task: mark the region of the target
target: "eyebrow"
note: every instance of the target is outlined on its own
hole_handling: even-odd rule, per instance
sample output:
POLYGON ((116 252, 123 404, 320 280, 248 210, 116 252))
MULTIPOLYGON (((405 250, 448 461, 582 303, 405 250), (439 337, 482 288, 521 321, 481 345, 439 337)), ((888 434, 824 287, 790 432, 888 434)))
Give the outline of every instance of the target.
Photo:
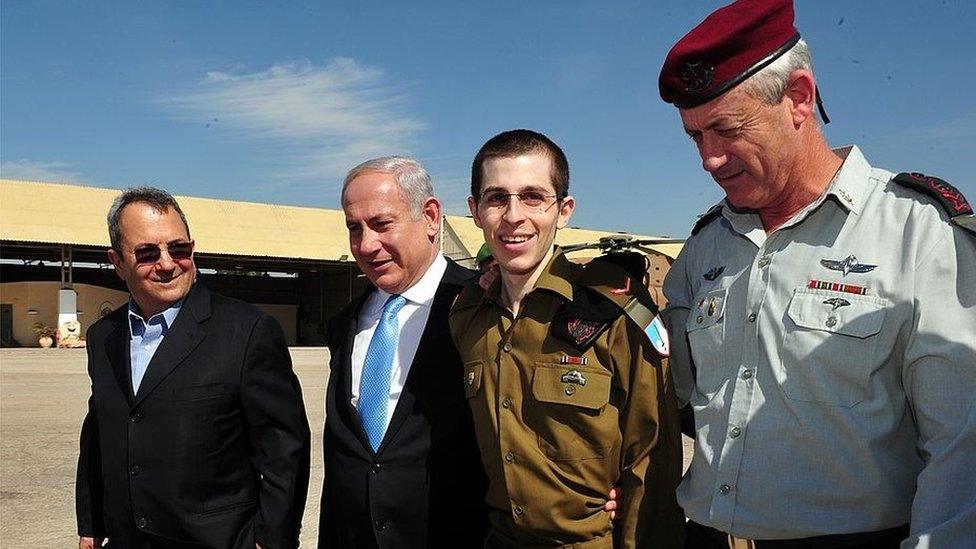
MULTIPOLYGON (((544 187, 537 185, 527 185, 519 188, 515 193, 530 191, 537 191, 545 193, 555 193, 554 189, 550 190, 544 187)), ((482 195, 488 192, 508 192, 508 190, 499 186, 490 186, 485 188, 481 192, 482 195)))

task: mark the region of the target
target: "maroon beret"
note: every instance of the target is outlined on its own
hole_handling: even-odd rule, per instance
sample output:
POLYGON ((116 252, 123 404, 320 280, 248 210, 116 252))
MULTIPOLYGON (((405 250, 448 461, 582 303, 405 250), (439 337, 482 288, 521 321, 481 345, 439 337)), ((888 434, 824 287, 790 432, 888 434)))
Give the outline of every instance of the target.
POLYGON ((792 0, 739 0, 714 12, 677 42, 666 57, 659 79, 661 99, 680 108, 695 107, 716 98, 772 62, 796 44, 800 36, 794 25, 794 12, 792 0))

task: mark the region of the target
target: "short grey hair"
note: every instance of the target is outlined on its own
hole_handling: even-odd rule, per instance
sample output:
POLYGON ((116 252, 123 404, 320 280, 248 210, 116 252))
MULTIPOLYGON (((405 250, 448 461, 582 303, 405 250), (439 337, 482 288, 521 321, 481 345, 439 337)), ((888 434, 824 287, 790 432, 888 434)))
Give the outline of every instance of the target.
POLYGON ((153 187, 141 186, 126 189, 113 201, 107 216, 108 230, 112 249, 121 252, 122 241, 123 237, 120 225, 121 214, 126 206, 133 203, 144 203, 149 205, 158 212, 164 212, 169 208, 173 208, 179 215, 187 231, 188 238, 191 233, 187 220, 177 201, 169 192, 153 187))
POLYGON ((803 69, 813 72, 812 58, 808 47, 804 40, 800 39, 793 47, 762 69, 744 81, 741 85, 743 90, 751 96, 769 105, 775 105, 780 103, 784 97, 791 73, 796 70, 803 69))
POLYGON ((368 172, 392 173, 399 188, 406 198, 414 219, 420 218, 424 205, 428 198, 434 197, 433 189, 430 176, 422 164, 418 161, 412 158, 401 156, 387 156, 368 160, 351 169, 346 176, 343 183, 341 195, 341 203, 345 205, 346 190, 351 182, 356 178, 368 172))

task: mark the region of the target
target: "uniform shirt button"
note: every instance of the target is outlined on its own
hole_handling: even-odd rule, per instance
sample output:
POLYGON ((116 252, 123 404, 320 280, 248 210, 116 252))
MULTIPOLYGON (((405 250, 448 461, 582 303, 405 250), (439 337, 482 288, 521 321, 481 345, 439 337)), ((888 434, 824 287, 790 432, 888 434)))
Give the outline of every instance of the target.
POLYGON ((379 473, 380 472, 382 468, 380 464, 376 463, 375 463, 370 467, 370 472, 375 475, 379 473))
POLYGON ((825 323, 827 327, 834 327, 837 323, 837 318, 833 316, 829 316, 831 317, 828 317, 825 323))
POLYGON ((705 318, 701 315, 698 315, 696 319, 696 323, 700 324, 703 323, 704 319, 705 318))
POLYGON ((745 380, 749 380, 753 377, 753 373, 752 369, 745 369, 741 374, 741 378, 745 380))
POLYGON ((576 391, 574 387, 570 386, 565 389, 565 394, 568 396, 572 396, 576 391))
POLYGON ((145 529, 148 525, 148 519, 145 517, 139 517, 136 522, 137 527, 141 529, 145 529))
POLYGON ((520 506, 516 506, 514 510, 514 511, 517 516, 521 516, 524 515, 524 509, 520 506))
POLYGON ((719 488, 719 493, 723 495, 727 495, 731 490, 731 489, 730 485, 726 484, 722 484, 719 488))
POLYGON ((503 346, 503 350, 506 352, 507 352, 511 351, 512 347, 513 346, 509 343, 507 343, 503 346))
POLYGON ((757 317, 758 316, 754 313, 752 313, 748 316, 748 320, 750 323, 754 323, 756 321, 757 317))
POLYGON ((511 399, 507 397, 503 400, 502 404, 503 408, 507 409, 511 407, 512 403, 511 399))
POLYGON ((136 412, 130 416, 130 421, 133 423, 138 423, 143 419, 143 415, 139 412, 136 412))
POLYGON ((514 453, 510 451, 505 455, 505 458, 506 462, 512 463, 514 461, 515 457, 514 453))
POLYGON ((740 436, 741 434, 741 428, 736 426, 731 429, 729 434, 730 438, 736 438, 740 436))
POLYGON ((137 465, 133 465, 130 469, 129 471, 131 476, 137 476, 139 475, 141 471, 141 467, 137 465))

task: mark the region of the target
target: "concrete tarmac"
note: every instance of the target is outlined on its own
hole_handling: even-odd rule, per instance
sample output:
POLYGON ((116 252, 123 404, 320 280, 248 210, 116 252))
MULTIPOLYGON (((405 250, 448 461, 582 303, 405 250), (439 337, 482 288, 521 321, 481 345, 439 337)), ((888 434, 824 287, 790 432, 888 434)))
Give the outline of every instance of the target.
MULTIPOLYGON (((82 349, 1 349, 0 354, 0 549, 77 548, 74 502, 74 486, 80 428, 86 411, 90 387, 86 369, 86 352, 82 349)), ((328 349, 303 347, 290 349, 295 368, 301 382, 312 434, 311 478, 301 540, 303 547, 315 547, 322 478, 322 432, 324 421, 324 398, 328 375, 328 349)), ((685 463, 691 460, 691 442, 685 438, 685 463)))

